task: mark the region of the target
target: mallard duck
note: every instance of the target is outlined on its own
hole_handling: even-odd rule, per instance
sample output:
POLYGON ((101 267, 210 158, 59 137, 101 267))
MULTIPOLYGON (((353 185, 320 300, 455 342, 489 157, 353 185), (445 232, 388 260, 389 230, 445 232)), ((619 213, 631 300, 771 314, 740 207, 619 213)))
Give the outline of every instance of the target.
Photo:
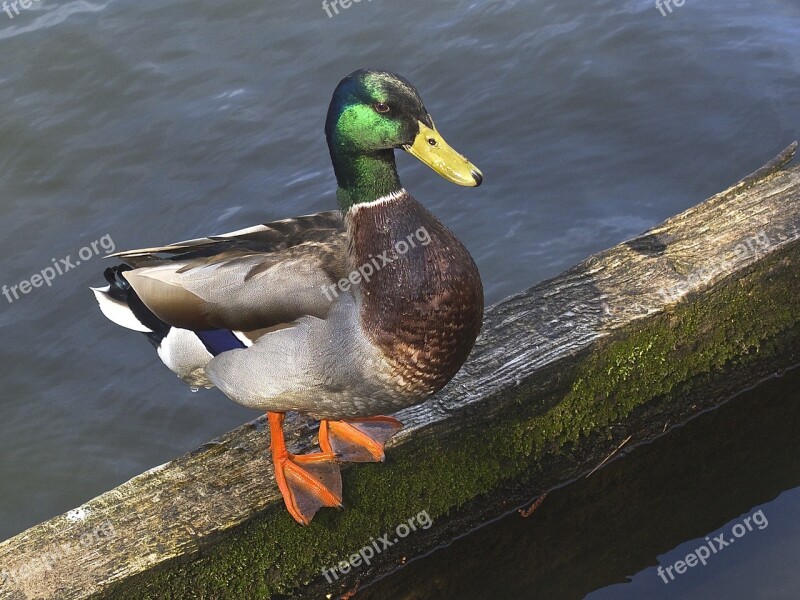
POLYGON ((483 322, 483 291, 478 269, 466 248, 456 236, 402 187, 395 165, 395 149, 404 149, 454 184, 474 187, 482 184, 482 173, 442 139, 415 88, 403 78, 387 71, 359 70, 343 79, 334 92, 324 128, 336 178, 339 210, 278 221, 226 234, 115 254, 124 264, 105 270, 106 287, 93 289, 103 314, 119 325, 146 334, 166 366, 192 387, 217 387, 233 401, 268 414, 275 477, 289 512, 300 524, 308 524, 321 506, 340 507, 342 500, 339 461, 383 461, 385 442, 403 426, 397 419, 384 415, 421 402, 443 387, 461 367, 472 348, 483 322), (320 420, 318 452, 298 456, 287 451, 282 425, 287 411, 300 411, 320 420))

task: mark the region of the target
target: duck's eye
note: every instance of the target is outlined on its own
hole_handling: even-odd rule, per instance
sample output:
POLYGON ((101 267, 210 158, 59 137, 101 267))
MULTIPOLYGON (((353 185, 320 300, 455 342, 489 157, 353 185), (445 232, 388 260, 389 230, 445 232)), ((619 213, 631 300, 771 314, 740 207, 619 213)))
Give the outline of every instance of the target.
POLYGON ((376 111, 377 112, 383 114, 390 112, 390 108, 388 104, 382 102, 378 102, 373 105, 373 106, 376 111))

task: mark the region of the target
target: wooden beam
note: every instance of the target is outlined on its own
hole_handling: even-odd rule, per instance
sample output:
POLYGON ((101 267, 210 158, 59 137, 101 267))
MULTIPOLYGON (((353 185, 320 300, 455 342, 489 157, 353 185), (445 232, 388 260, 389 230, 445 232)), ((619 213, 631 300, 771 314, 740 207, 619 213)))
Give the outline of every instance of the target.
MULTIPOLYGON (((637 444, 661 434, 668 426, 704 410, 732 381, 719 375, 734 368, 740 383, 759 366, 779 360, 800 337, 800 168, 783 169, 797 151, 794 143, 774 160, 734 186, 633 239, 591 257, 561 275, 488 308, 483 332, 468 363, 448 386, 429 401, 397 415, 408 427, 389 444, 385 465, 358 465, 344 469, 345 510, 323 510, 306 529, 287 516, 273 479, 264 420, 254 421, 180 458, 145 473, 67 513, 36 526, 0 544, 0 600, 112 598, 268 598, 315 579, 337 589, 389 564, 408 548, 403 539, 365 565, 346 565, 352 555, 405 522, 417 519, 408 539, 433 540, 443 523, 470 522, 513 490, 533 496, 591 470, 629 435, 637 444), (323 581, 322 570, 340 563, 346 566, 328 574, 335 586, 323 581), (422 515, 437 523, 425 528, 422 515), (705 395, 691 394, 704 385, 705 395)), ((287 441, 299 453, 313 447, 314 427, 300 418, 287 426, 287 441)))

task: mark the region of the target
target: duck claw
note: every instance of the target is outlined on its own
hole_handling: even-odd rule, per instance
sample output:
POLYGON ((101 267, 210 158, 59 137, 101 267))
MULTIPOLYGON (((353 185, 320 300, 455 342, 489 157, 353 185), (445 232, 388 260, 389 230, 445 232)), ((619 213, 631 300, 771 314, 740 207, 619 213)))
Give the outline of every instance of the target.
POLYGON ((339 465, 332 453, 315 453, 307 455, 290 455, 277 461, 276 466, 276 478, 287 508, 292 516, 303 525, 307 525, 321 507, 340 507, 342 503, 342 485, 339 465))
POLYGON ((385 443, 403 427, 402 423, 393 417, 385 416, 370 417, 337 421, 323 420, 320 425, 320 446, 324 452, 332 452, 341 460, 347 462, 381 462, 385 459, 384 448, 385 443))
POLYGON ((308 525, 318 510, 323 507, 340 507, 342 503, 342 486, 340 468, 333 452, 321 452, 302 455, 293 455, 287 451, 282 432, 283 415, 279 413, 269 413, 272 443, 272 454, 275 478, 284 500, 287 509, 293 518, 302 525, 308 525))

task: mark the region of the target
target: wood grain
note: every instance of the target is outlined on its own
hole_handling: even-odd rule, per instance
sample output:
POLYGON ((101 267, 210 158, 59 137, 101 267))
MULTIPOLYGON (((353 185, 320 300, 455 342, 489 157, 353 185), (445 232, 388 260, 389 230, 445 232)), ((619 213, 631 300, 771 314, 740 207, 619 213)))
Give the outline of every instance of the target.
MULTIPOLYGON (((446 444, 457 448, 467 430, 524 407, 528 414, 544 414, 565 396, 562 390, 579 389, 573 377, 597 346, 609 339, 624 339, 626 333, 689 302, 703 302, 715 297, 719 286, 769 264, 769 278, 796 277, 800 263, 800 167, 782 170, 796 152, 795 143, 775 159, 734 186, 633 239, 592 256, 557 277, 511 297, 487 309, 483 331, 468 362, 449 385, 429 401, 397 414, 407 427, 388 444, 388 465, 347 467, 345 485, 352 486, 363 477, 387 475, 405 456, 437 451, 446 444)), ((152 573, 174 573, 177 581, 192 563, 234 544, 261 518, 284 519, 282 501, 273 480, 264 421, 259 418, 167 464, 151 470, 65 514, 38 525, 0 544, 0 598, 12 600, 51 598, 70 600, 105 596, 105 590, 125 590, 124 582, 140 583, 152 573)), ((287 589, 318 574, 305 563, 297 568, 288 562, 297 559, 285 556, 274 562, 270 578, 287 589)), ((330 533, 328 550, 308 547, 317 567, 362 545, 361 532, 354 529, 346 543, 330 533)), ((314 426, 299 418, 287 423, 287 441, 296 453, 314 445, 314 426)), ((366 532, 386 531, 396 522, 389 506, 409 501, 401 496, 385 500, 386 513, 363 513, 366 532)), ((361 513, 359 505, 347 506, 342 513, 319 517, 318 540, 361 513)), ((295 546, 294 531, 288 525, 275 532, 277 545, 295 546)), ((130 588, 114 597, 158 597, 130 588)), ((218 597, 195 582, 196 598, 218 597)), ((777 309, 762 309, 758 317, 769 323, 777 309)), ((714 321, 699 325, 698 337, 715 328, 714 321)), ((635 364, 636 347, 619 364, 635 364)), ((451 507, 464 505, 461 497, 451 507)))

